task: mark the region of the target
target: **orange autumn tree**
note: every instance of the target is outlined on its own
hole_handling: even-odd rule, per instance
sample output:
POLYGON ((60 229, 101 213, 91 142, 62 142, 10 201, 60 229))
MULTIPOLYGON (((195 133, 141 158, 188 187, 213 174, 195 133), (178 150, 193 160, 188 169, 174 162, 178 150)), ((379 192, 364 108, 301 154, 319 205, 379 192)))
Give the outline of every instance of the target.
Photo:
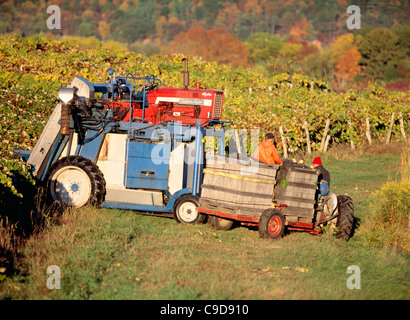
POLYGON ((339 57, 336 64, 334 73, 336 77, 347 82, 353 81, 354 76, 360 73, 361 69, 359 62, 361 56, 356 45, 353 45, 352 47, 339 57))
POLYGON ((308 37, 309 32, 311 32, 313 28, 313 27, 310 21, 308 21, 306 17, 302 17, 304 18, 300 21, 295 22, 295 23, 291 28, 289 32, 292 36, 294 36, 298 38, 305 39, 308 37))
POLYGON ((199 56, 208 61, 216 61, 223 64, 229 64, 233 66, 237 66, 241 65, 246 66, 247 64, 248 49, 239 40, 224 29, 219 28, 207 30, 200 26, 191 27, 187 32, 182 32, 177 35, 169 48, 170 53, 180 53, 199 56))

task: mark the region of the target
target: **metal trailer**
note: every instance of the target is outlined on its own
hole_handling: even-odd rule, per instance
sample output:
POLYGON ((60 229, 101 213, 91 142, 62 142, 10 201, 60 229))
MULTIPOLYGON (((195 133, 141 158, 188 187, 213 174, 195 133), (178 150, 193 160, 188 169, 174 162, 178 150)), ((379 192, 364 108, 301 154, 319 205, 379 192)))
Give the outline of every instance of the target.
POLYGON ((333 193, 326 197, 319 196, 317 187, 318 175, 313 169, 286 164, 280 166, 260 163, 249 158, 240 160, 218 157, 207 157, 203 178, 202 191, 197 211, 202 214, 207 215, 211 225, 215 228, 221 230, 230 230, 236 221, 246 226, 257 226, 261 238, 279 239, 288 231, 302 231, 320 235, 326 225, 331 224, 336 228, 335 237, 348 240, 351 236, 353 220, 353 204, 350 197, 344 196, 337 196, 333 193))

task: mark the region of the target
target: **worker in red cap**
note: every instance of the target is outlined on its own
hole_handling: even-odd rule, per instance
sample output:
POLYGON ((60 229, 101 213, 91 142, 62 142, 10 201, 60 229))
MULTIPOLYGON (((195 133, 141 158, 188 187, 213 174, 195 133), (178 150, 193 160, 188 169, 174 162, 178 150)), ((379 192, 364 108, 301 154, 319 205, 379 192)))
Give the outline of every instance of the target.
POLYGON ((323 167, 322 162, 320 157, 315 157, 313 161, 313 166, 316 171, 318 175, 319 187, 320 193, 323 197, 329 193, 330 181, 330 175, 328 171, 323 167))
POLYGON ((252 159, 253 158, 260 161, 261 162, 269 164, 275 164, 279 165, 283 164, 283 162, 280 158, 277 150, 274 144, 274 136, 272 133, 268 133, 265 135, 265 139, 261 142, 252 155, 252 159))

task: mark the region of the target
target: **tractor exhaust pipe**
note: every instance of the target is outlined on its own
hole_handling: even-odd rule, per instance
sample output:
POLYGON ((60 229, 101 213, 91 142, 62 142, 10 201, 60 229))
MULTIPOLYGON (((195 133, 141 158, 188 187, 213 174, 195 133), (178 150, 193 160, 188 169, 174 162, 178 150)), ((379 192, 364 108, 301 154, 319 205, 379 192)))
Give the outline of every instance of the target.
POLYGON ((185 69, 183 79, 183 84, 186 90, 187 88, 188 90, 189 84, 189 79, 188 62, 188 58, 184 58, 180 61, 185 61, 185 69))
POLYGON ((70 120, 71 106, 75 98, 75 96, 76 88, 69 88, 61 87, 59 90, 59 97, 62 102, 61 112, 60 125, 60 134, 63 135, 69 135, 70 133, 70 120))
POLYGON ((63 135, 69 135, 70 133, 70 113, 71 105, 64 103, 63 102, 61 110, 60 129, 60 134, 63 135))

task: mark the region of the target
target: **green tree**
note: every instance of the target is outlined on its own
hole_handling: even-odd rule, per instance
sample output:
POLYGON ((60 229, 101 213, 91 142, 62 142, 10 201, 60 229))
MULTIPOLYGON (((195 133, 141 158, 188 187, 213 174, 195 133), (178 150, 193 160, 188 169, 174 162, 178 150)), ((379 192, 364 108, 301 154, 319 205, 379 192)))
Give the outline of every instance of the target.
POLYGON ((395 34, 396 34, 399 40, 399 53, 404 56, 403 57, 403 58, 397 67, 398 72, 398 76, 401 78, 408 78, 410 74, 410 23, 407 23, 407 24, 395 30, 395 34))
POLYGON ((402 26, 398 28, 394 31, 398 38, 399 42, 400 51, 404 51, 403 52, 405 55, 410 56, 410 23, 406 23, 408 24, 402 26))
POLYGON ((257 33, 250 36, 245 43, 246 46, 249 52, 248 61, 252 63, 264 62, 268 61, 272 57, 278 55, 283 45, 283 43, 276 35, 272 35, 267 33, 257 33))
POLYGON ((10 1, 8 1, 1 4, 0 5, 0 33, 7 33, 12 31, 13 29, 13 18, 15 17, 17 9, 13 6, 15 5, 10 1))
POLYGON ((358 37, 358 47, 359 51, 362 56, 360 63, 364 68, 364 73, 366 78, 377 80, 392 80, 398 77, 397 67, 404 57, 404 52, 400 50, 398 36, 388 29, 382 28, 375 28, 364 36, 366 37, 358 37))
POLYGON ((86 22, 82 22, 78 27, 78 31, 77 31, 80 36, 85 37, 89 37, 93 35, 94 33, 94 26, 90 23, 86 22))
POLYGON ((303 60, 303 71, 308 75, 315 78, 330 79, 332 75, 333 66, 330 62, 330 58, 331 54, 329 49, 324 50, 318 54, 313 54, 306 56, 303 60))
POLYGON ((300 55, 300 54, 303 49, 303 45, 299 43, 294 43, 288 42, 284 44, 280 51, 280 54, 283 56, 288 58, 293 61, 298 62, 300 55))

